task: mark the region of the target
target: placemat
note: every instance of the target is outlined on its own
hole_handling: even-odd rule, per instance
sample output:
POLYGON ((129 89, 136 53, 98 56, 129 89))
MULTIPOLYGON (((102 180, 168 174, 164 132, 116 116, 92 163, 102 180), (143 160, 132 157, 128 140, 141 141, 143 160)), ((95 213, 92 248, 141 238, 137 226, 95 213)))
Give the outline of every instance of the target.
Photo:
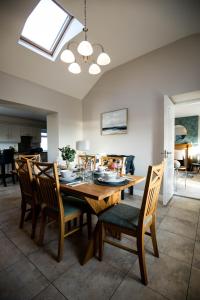
POLYGON ((94 179, 94 183, 98 185, 109 186, 120 186, 127 185, 130 181, 126 179, 124 181, 120 182, 106 182, 95 180, 94 179))

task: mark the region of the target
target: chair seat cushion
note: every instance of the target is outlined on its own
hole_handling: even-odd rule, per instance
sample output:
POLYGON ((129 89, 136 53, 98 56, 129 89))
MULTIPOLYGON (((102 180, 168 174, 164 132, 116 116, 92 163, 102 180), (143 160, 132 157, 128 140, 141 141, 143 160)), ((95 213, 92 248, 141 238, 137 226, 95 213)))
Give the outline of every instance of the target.
POLYGON ((140 209, 127 205, 123 204, 119 204, 110 208, 99 216, 99 221, 100 221, 111 224, 116 225, 123 228, 130 229, 136 229, 138 225, 139 216, 140 212, 140 209))
POLYGON ((81 213, 82 211, 81 209, 73 205, 72 205, 66 201, 63 201, 64 213, 65 216, 68 216, 75 213, 81 213))
POLYGON ((88 209, 88 204, 86 203, 84 199, 79 198, 72 196, 63 194, 62 196, 63 202, 65 202, 67 204, 72 205, 72 206, 82 210, 83 211, 88 211, 89 207, 88 209))

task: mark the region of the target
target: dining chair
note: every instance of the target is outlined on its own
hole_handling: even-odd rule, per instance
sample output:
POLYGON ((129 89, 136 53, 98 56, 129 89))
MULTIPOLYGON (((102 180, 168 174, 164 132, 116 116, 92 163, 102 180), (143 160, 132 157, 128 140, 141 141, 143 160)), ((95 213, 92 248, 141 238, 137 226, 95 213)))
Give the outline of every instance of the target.
MULTIPOLYGON (((64 238, 74 233, 82 228, 83 224, 83 215, 86 211, 77 206, 76 197, 66 196, 63 199, 61 195, 59 179, 56 163, 52 163, 32 162, 32 167, 34 174, 36 182, 36 189, 40 199, 42 208, 41 213, 41 220, 40 229, 39 244, 42 245, 43 243, 46 223, 47 217, 52 220, 58 221, 59 227, 59 234, 58 251, 57 258, 58 262, 62 260, 63 256, 64 246, 64 238), (65 225, 69 222, 78 218, 80 225, 70 230, 66 231, 65 225), (73 199, 74 201, 74 206, 73 203, 73 199)), ((88 222, 88 226, 90 226, 90 222, 88 222)))
POLYGON ((41 158, 40 154, 33 154, 35 155, 31 154, 33 155, 19 155, 19 159, 22 160, 39 161, 38 162, 42 161, 41 160, 41 158))
POLYGON ((21 204, 21 215, 19 228, 23 228, 26 213, 29 212, 31 216, 32 222, 32 229, 31 238, 33 239, 35 236, 35 232, 37 220, 37 216, 38 216, 40 210, 40 206, 37 200, 36 193, 34 188, 34 184, 31 166, 30 165, 27 160, 22 160, 16 159, 15 162, 16 171, 17 173, 20 185, 21 195, 22 199, 21 204))
POLYGON ((1 178, 5 188, 6 186, 7 188, 7 184, 6 180, 8 177, 12 177, 13 185, 15 182, 15 178, 13 173, 14 167, 14 149, 4 149, 2 154, 0 156, 0 170, 1 168, 0 178, 1 178))
MULTIPOLYGON (((127 174, 133 175, 135 169, 133 161, 134 161, 135 156, 129 155, 130 156, 120 155, 107 155, 101 157, 101 165, 104 166, 105 166, 114 171, 117 171, 120 176, 127 174)), ((121 192, 121 200, 124 200, 125 196, 124 190, 122 191, 121 192)), ((129 190, 131 195, 133 195, 133 187, 130 187, 129 190)))
POLYGON ((125 174, 125 160, 126 160, 125 156, 110 155, 106 155, 101 157, 101 165, 106 166, 110 169, 117 171, 120 175, 121 176, 125 174))
POLYGON ((156 221, 156 211, 160 188, 162 180, 164 169, 164 161, 161 164, 153 166, 149 166, 147 176, 143 198, 142 202, 141 209, 136 208, 125 204, 119 204, 114 206, 110 208, 99 216, 99 259, 102 260, 103 254, 103 247, 105 242, 130 252, 139 256, 139 263, 141 276, 141 280, 143 284, 147 285, 148 283, 145 259, 144 238, 145 234, 151 237, 155 256, 159 258, 159 255, 156 237, 156 229, 155 225, 156 221), (136 237, 137 249, 135 250, 111 240, 106 237, 106 231, 116 232, 119 234, 123 233, 131 236, 136 237))
POLYGON ((96 156, 94 155, 79 155, 78 158, 78 164, 83 166, 84 169, 91 169, 89 170, 94 171, 96 167, 96 156))

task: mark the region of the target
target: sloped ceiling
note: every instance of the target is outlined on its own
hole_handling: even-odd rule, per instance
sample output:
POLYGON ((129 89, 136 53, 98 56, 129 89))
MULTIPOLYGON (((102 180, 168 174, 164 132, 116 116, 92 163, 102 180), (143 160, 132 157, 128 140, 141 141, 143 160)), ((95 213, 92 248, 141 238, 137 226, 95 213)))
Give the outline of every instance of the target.
MULTIPOLYGON (((88 0, 87 18, 89 31, 88 38, 92 43, 102 43, 112 60, 110 66, 104 67, 104 71, 112 69, 119 65, 129 61, 172 42, 195 33, 200 32, 200 1, 195 0, 115 0, 88 0)), ((102 75, 93 76, 88 74, 85 66, 83 66, 84 71, 78 75, 74 75, 68 72, 67 65, 62 63, 58 58, 54 63, 17 44, 20 33, 27 17, 39 1, 37 0, 0 0, 0 70, 7 73, 33 82, 71 96, 81 99, 86 95, 102 75)), ((83 0, 57 0, 62 6, 82 22, 83 22, 83 0)), ((76 39, 77 41, 82 39, 82 33, 76 39)))

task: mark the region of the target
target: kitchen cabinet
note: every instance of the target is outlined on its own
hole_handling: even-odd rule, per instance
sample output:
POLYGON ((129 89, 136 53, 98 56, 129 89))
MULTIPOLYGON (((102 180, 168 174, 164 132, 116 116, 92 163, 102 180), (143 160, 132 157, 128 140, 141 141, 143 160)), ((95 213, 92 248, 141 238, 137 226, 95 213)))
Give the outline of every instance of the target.
POLYGON ((32 138, 32 142, 35 144, 40 144, 41 138, 41 129, 36 127, 27 126, 17 125, 4 124, 0 124, 0 142, 11 142, 20 143, 21 139, 21 136, 31 136, 32 138))
POLYGON ((20 136, 33 136, 33 132, 32 127, 26 126, 21 126, 20 129, 20 136))
POLYGON ((0 141, 3 142, 19 142, 20 140, 20 136, 19 132, 20 134, 19 127, 17 126, 13 126, 4 124, 0 124, 0 141))

